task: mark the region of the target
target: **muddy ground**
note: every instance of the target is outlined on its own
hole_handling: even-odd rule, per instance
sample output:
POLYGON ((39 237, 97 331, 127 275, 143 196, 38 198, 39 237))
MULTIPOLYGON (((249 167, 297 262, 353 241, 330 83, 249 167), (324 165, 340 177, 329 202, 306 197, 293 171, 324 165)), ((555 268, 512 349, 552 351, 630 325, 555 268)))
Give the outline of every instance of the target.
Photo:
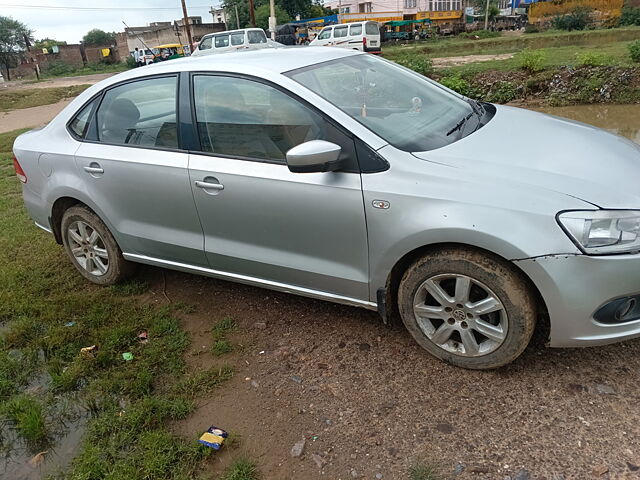
POLYGON ((468 371, 448 366, 422 351, 401 326, 385 327, 374 312, 186 274, 144 267, 137 274, 152 285, 144 300, 161 303, 185 301, 195 307, 195 313, 184 315, 183 324, 193 340, 188 362, 192 369, 227 363, 235 366, 235 379, 210 396, 199 400, 199 408, 189 419, 174 426, 176 432, 193 439, 213 423, 240 436, 239 446, 217 453, 204 468, 218 472, 241 450, 257 461, 265 479, 294 479, 407 478, 407 468, 418 459, 438 466, 446 478, 473 479, 640 479, 640 420, 638 383, 640 341, 589 349, 554 350, 541 347, 529 348, 517 362, 499 370, 487 372, 468 371), (233 339, 237 351, 217 359, 209 353, 212 326, 224 317, 232 317, 240 326, 233 339), (292 458, 291 447, 303 437, 307 440, 302 458, 292 458))

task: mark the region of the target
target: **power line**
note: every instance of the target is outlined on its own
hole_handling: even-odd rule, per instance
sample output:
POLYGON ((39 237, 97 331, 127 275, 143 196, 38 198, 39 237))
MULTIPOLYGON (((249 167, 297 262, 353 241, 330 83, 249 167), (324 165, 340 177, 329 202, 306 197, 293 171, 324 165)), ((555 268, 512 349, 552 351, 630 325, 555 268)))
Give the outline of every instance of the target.
MULTIPOLYGON (((9 4, 2 4, 0 6, 5 7, 31 9, 67 10, 86 11, 109 11, 132 10, 137 10, 141 11, 152 10, 156 11, 161 10, 181 10, 181 6, 173 7, 77 7, 63 6, 41 5, 31 5, 9 4)), ((210 8, 210 5, 198 5, 196 6, 191 6, 188 8, 210 8)))

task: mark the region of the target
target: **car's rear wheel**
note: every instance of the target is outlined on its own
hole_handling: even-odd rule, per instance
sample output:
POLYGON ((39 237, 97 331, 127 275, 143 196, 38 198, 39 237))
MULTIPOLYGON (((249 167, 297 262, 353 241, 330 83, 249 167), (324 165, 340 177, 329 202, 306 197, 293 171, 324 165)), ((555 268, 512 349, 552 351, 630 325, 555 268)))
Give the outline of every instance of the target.
POLYGON ((398 294, 399 308, 404 324, 417 342, 434 356, 457 366, 473 369, 486 369, 495 368, 511 362, 521 354, 529 343, 535 327, 536 309, 535 297, 522 274, 507 262, 493 255, 472 250, 456 248, 442 248, 416 261, 405 273, 401 281, 398 294))
POLYGON ((61 223, 62 240, 66 251, 77 270, 88 280, 99 285, 111 285, 127 277, 133 270, 132 264, 123 258, 122 253, 115 240, 102 220, 90 210, 83 206, 75 206, 68 209, 64 214, 61 223))

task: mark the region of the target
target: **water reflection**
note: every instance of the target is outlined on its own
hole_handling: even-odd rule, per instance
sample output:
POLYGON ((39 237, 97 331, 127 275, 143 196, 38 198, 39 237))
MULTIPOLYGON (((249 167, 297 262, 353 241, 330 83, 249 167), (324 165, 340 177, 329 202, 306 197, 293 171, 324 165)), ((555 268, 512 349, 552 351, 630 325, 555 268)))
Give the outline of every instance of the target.
POLYGON ((536 108, 535 110, 571 119, 593 125, 628 138, 640 144, 640 105, 581 105, 561 107, 556 107, 536 108))

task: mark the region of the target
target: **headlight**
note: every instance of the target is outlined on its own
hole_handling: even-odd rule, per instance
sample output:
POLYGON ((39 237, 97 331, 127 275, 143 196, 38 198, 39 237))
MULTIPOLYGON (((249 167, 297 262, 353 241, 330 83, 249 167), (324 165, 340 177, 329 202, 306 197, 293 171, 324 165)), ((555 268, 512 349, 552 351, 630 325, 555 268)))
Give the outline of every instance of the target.
POLYGON ((568 211, 560 213, 557 218, 560 224, 573 241, 587 254, 602 254, 623 253, 640 251, 640 211, 628 210, 601 210, 597 211, 568 211))

